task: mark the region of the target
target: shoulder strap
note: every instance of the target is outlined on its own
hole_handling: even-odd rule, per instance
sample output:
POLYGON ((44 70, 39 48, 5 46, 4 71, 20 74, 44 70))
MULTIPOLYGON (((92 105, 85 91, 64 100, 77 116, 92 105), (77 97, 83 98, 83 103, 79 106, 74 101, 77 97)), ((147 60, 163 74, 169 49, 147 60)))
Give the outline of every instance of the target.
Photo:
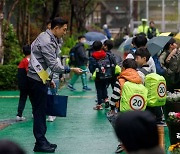
POLYGON ((138 68, 138 70, 142 72, 145 76, 148 74, 152 73, 153 72, 148 72, 147 70, 142 67, 143 68, 138 68))
POLYGON ((107 53, 108 58, 109 58, 111 66, 113 64, 116 66, 117 65, 115 57, 114 58, 113 54, 109 53, 107 53))

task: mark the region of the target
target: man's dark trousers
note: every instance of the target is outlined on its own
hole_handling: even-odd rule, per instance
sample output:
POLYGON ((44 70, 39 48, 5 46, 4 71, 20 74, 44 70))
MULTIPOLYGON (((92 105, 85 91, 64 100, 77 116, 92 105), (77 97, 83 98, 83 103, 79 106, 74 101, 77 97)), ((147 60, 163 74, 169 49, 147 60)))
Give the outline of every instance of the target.
POLYGON ((48 88, 47 85, 46 85, 39 81, 37 81, 33 79, 28 77, 29 95, 30 100, 32 105, 33 113, 33 119, 34 117, 33 126, 33 131, 36 141, 36 145, 40 146, 48 144, 45 136, 47 128, 46 125, 46 116, 47 98, 47 92, 48 88))

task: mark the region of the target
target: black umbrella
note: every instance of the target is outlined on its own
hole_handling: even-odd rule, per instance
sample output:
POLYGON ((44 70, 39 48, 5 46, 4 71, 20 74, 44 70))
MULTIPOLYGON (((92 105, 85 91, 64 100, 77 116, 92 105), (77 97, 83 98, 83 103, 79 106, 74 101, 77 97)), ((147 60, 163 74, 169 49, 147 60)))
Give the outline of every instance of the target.
POLYGON ((168 36, 159 36, 155 37, 149 40, 147 44, 147 48, 149 51, 151 55, 152 56, 153 56, 163 49, 164 47, 167 43, 172 37, 168 36))
POLYGON ((102 43, 106 40, 108 39, 107 36, 102 33, 98 32, 88 32, 84 35, 87 41, 87 44, 92 45, 94 41, 101 41, 102 43))

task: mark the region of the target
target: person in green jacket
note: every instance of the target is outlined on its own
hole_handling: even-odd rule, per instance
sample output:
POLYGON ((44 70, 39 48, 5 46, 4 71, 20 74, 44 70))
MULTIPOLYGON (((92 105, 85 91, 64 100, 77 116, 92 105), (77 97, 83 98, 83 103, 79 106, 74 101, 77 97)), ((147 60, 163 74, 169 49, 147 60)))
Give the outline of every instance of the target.
POLYGON ((146 36, 148 31, 149 26, 147 24, 147 19, 141 19, 142 24, 138 26, 138 33, 144 33, 146 36))
POLYGON ((154 21, 150 21, 148 30, 147 35, 148 39, 150 39, 159 35, 159 31, 156 27, 155 29, 155 25, 154 21))

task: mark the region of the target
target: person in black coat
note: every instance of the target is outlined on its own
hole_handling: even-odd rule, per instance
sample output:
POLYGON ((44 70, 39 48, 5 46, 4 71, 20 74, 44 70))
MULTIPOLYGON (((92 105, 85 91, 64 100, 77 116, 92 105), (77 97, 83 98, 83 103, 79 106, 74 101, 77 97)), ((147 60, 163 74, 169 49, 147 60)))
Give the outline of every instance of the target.
POLYGON ((68 88, 72 91, 77 90, 74 87, 74 85, 78 79, 80 75, 81 77, 81 78, 83 86, 83 91, 89 91, 92 89, 87 86, 87 74, 86 76, 87 69, 87 65, 88 59, 86 55, 86 51, 84 45, 84 44, 86 41, 86 40, 85 36, 79 36, 78 39, 78 43, 70 50, 73 51, 73 55, 74 55, 73 59, 74 59, 73 65, 77 67, 82 69, 85 72, 79 75, 77 74, 73 74, 72 78, 68 85, 68 88))

